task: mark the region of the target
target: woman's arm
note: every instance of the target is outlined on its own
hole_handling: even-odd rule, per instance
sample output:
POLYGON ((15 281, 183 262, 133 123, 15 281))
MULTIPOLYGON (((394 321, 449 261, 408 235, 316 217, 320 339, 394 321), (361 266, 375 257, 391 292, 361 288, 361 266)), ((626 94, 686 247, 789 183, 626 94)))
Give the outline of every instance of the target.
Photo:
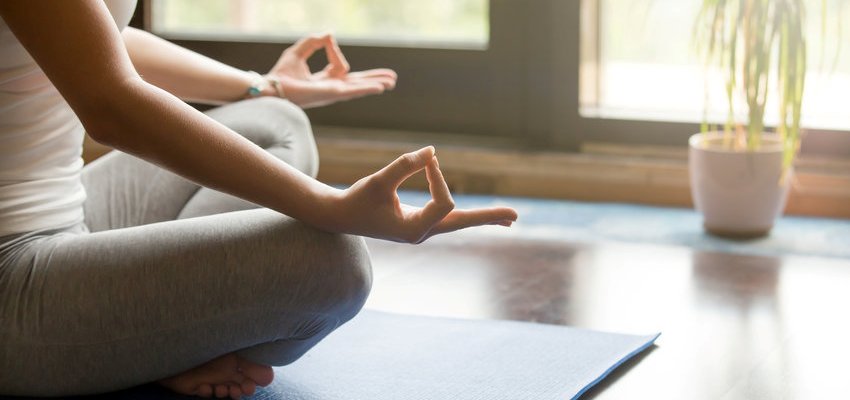
MULTIPOLYGON (((302 39, 285 51, 267 76, 277 79, 281 85, 286 98, 303 108, 320 106, 364 96, 378 94, 395 87, 397 77, 393 70, 379 69, 349 73, 349 66, 332 35, 326 34, 312 36, 302 39), (325 49, 329 62, 328 67, 316 73, 311 73, 306 60, 320 49, 325 49)), ((257 77, 253 74, 234 68, 171 43, 144 31, 128 27, 121 33, 129 55, 136 69, 145 80, 185 100, 213 104, 222 104, 244 98, 248 88, 257 77)), ((279 95, 274 88, 268 86, 262 95, 279 95)))
POLYGON ((313 203, 319 211, 339 197, 339 193, 309 178, 168 93, 141 79, 134 69, 121 37, 105 5, 100 1, 35 1, 0 1, 0 10, 5 21, 77 114, 87 131, 95 140, 150 161, 206 186, 221 190, 321 226, 329 225, 319 214, 306 205, 313 203))
MULTIPOLYGON (((166 41, 147 32, 127 26, 121 33, 131 60, 135 68, 145 81, 163 89, 184 100, 210 104, 222 104, 242 99, 255 78, 250 73, 232 67, 166 41)), ((276 95, 272 87, 263 95, 276 95)))
POLYGON ((311 179, 168 93, 144 81, 135 70, 119 33, 104 4, 99 1, 72 1, 30 0, 0 2, 0 15, 74 110, 89 133, 94 139, 162 166, 202 185, 223 191, 289 215, 315 226, 331 231, 351 233, 405 242, 419 242, 434 234, 489 223, 508 224, 517 217, 513 209, 499 208, 463 211, 455 210, 431 147, 404 155, 380 171, 363 179, 347 190, 338 190, 311 179), (399 204, 395 191, 407 177, 425 168, 434 198, 422 209, 405 207, 399 204))

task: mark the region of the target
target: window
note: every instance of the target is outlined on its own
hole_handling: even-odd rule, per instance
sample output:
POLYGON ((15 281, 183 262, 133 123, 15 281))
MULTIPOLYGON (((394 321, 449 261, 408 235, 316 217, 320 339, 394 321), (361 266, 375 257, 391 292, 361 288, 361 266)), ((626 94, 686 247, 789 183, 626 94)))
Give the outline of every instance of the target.
MULTIPOLYGON (((399 83, 395 90, 386 94, 309 110, 308 114, 316 125, 339 126, 436 133, 450 141, 459 134, 486 136, 509 140, 519 140, 524 132, 522 99, 526 98, 522 61, 529 22, 529 10, 540 9, 539 15, 554 15, 546 9, 551 4, 572 4, 558 0, 540 0, 533 2, 510 0, 148 0, 143 2, 146 28, 180 45, 242 69, 260 71, 269 69, 283 49, 300 37, 329 28, 336 33, 353 70, 388 67, 398 71, 399 83)), ((321 68, 323 54, 318 54, 310 63, 315 68, 321 68)))
POLYGON ((486 48, 489 38, 488 0, 482 0, 233 0, 157 0, 153 2, 151 27, 155 33, 170 37, 243 38, 267 39, 294 39, 315 31, 334 31, 343 42, 414 47, 486 48))
MULTIPOLYGON (((691 33, 696 10, 702 0, 194 0, 148 0, 144 2, 147 28, 191 49, 240 68, 259 71, 270 67, 286 46, 305 33, 330 28, 337 33, 353 69, 389 67, 399 72, 399 84, 394 92, 307 111, 316 125, 323 125, 431 133, 427 140, 450 143, 456 137, 487 137, 476 142, 513 148, 579 151, 592 141, 634 145, 686 145, 688 136, 699 131, 705 82, 697 55, 691 48, 691 33)), ((833 49, 835 41, 844 40, 840 54, 825 54, 827 74, 809 80, 806 102, 808 126, 850 128, 850 112, 843 111, 845 93, 850 91, 850 23, 828 25, 826 49, 833 49)), ((850 152, 850 135, 840 131, 809 130, 802 151, 846 157, 850 152)), ((831 12, 850 13, 846 0, 826 0, 831 12)), ((721 105, 725 97, 712 93, 711 100, 721 105)), ((820 26, 818 13, 812 13, 812 27, 820 26)), ((814 29, 811 40, 817 44, 820 30, 814 29)), ((817 65, 819 49, 810 49, 817 65)))
MULTIPOLYGON (((701 122, 706 103, 710 121, 721 122, 725 119, 726 100, 722 71, 705 67, 692 40, 693 27, 703 0, 593 0, 586 5, 593 8, 598 25, 596 41, 585 43, 596 48, 590 53, 593 70, 583 76, 582 115, 589 117, 694 122, 701 122)), ((850 130, 850 113, 847 109, 847 95, 850 91, 850 49, 845 38, 850 38, 850 25, 839 21, 841 15, 850 15, 844 0, 830 0, 823 2, 829 16, 824 25, 821 14, 822 0, 808 0, 808 7, 809 69, 803 109, 803 126, 810 128, 850 130)), ((777 120, 775 108, 768 103, 768 122, 777 120)))

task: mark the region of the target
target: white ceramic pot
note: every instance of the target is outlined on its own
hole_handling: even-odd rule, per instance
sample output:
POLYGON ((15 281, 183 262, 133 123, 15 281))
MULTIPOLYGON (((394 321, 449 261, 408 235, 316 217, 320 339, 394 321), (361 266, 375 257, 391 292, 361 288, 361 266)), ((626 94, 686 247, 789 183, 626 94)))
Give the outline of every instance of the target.
POLYGON ((792 177, 792 170, 783 180, 782 173, 782 146, 777 134, 763 134, 761 148, 754 151, 736 151, 723 146, 723 132, 711 132, 706 134, 698 133, 689 138, 689 166, 691 191, 696 209, 703 214, 705 230, 715 235, 737 237, 755 237, 767 235, 773 226, 775 220, 783 211, 787 200, 789 184, 792 177))

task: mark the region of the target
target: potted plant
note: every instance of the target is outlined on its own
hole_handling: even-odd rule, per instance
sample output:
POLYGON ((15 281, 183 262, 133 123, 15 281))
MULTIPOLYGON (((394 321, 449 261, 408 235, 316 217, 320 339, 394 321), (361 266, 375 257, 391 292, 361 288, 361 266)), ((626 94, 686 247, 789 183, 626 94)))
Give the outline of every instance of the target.
POLYGON ((697 23, 696 40, 704 47, 707 63, 719 65, 724 73, 728 105, 727 118, 722 130, 711 131, 704 122, 702 131, 689 139, 689 165, 692 193, 695 206, 703 215, 705 229, 712 234, 736 237, 755 237, 767 235, 784 208, 793 174, 793 163, 800 146, 800 119, 806 73, 805 13, 803 0, 704 0, 697 23), (765 116, 768 94, 772 91, 776 92, 779 119, 773 132, 766 130, 765 116), (740 122, 735 114, 744 110, 745 120, 740 122))

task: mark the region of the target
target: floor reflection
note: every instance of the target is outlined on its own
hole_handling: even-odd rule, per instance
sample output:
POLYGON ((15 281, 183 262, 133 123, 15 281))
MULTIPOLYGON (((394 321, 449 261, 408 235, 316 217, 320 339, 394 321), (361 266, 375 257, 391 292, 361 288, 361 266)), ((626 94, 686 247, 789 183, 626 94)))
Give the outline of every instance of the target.
POLYGON ((573 246, 498 238, 482 238, 472 235, 455 235, 435 238, 419 246, 414 246, 377 241, 368 241, 372 253, 376 279, 367 307, 388 311, 405 312, 427 315, 518 320, 552 323, 564 323, 563 315, 568 313, 569 295, 572 283, 570 263, 577 249, 573 246))
POLYGON ((604 391, 594 393, 594 398, 611 399, 646 397, 680 399, 711 399, 836 398, 835 394, 850 394, 844 363, 850 356, 850 317, 850 264, 849 260, 793 257, 760 257, 696 251, 681 247, 613 243, 581 244, 556 240, 536 240, 461 232, 436 238, 416 247, 369 240, 375 267, 375 286, 367 307, 397 312, 459 317, 509 319, 561 324, 594 329, 635 333, 663 332, 656 349, 625 374, 608 384, 604 391))
MULTIPOLYGON (((692 361, 698 364, 693 368, 703 373, 702 378, 691 381, 690 386, 702 385, 705 392, 719 395, 743 376, 748 375, 752 368, 782 345, 786 335, 782 328, 782 312, 777 295, 782 271, 782 260, 774 257, 741 256, 720 253, 692 252, 692 288, 690 299, 696 320, 695 326, 704 327, 699 338, 712 348, 711 352, 699 351, 699 357, 692 361), (713 382, 724 382, 722 386, 713 382)), ((774 391, 776 379, 751 379, 749 385, 753 390, 773 398, 781 397, 779 393, 774 391)))

